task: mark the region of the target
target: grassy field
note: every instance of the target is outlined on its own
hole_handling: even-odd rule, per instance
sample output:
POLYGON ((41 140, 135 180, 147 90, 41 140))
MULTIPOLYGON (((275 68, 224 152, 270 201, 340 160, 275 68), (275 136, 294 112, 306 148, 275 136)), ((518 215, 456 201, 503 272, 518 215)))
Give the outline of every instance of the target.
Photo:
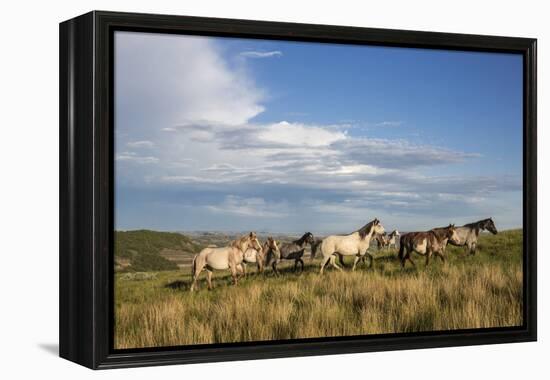
POLYGON ((302 273, 295 273, 287 266, 280 277, 274 277, 270 269, 263 275, 249 274, 256 270, 249 266, 247 278, 241 280, 237 286, 231 286, 228 273, 215 273, 214 290, 208 292, 203 276, 198 292, 189 293, 190 269, 149 273, 123 273, 115 275, 115 348, 126 348, 231 342, 404 332, 410 332, 491 327, 516 326, 522 324, 522 231, 503 231, 496 236, 482 235, 476 256, 466 256, 461 249, 449 246, 447 250, 448 263, 443 264, 436 257, 426 269, 422 257, 414 256, 418 266, 401 269, 394 250, 377 253, 373 269, 360 266, 354 273, 348 269, 343 273, 328 269, 323 276, 318 276, 319 260, 306 260, 306 270, 302 273))

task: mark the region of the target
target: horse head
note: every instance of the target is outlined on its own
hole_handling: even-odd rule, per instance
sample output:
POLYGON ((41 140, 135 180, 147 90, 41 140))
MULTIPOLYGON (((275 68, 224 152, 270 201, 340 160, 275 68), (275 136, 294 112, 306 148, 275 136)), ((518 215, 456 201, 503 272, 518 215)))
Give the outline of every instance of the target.
POLYGON ((255 232, 251 232, 249 233, 247 241, 248 241, 247 248, 250 247, 258 251, 261 251, 262 248, 260 243, 255 232))
POLYGON ((313 245, 315 242, 314 236, 311 232, 307 232, 304 237, 305 242, 308 244, 313 245))
POLYGON ((459 237, 456 231, 455 225, 453 224, 448 224, 450 225, 446 228, 446 232, 445 237, 449 240, 454 243, 458 243, 459 239, 459 237))
POLYGON ((271 238, 273 237, 269 237, 264 245, 263 253, 264 257, 264 265, 269 265, 273 260, 277 260, 280 259, 281 255, 278 244, 275 239, 271 238))
POLYGON ((487 230, 493 234, 496 235, 498 232, 492 218, 490 218, 485 221, 482 227, 483 229, 487 230))
POLYGON ((277 243, 272 237, 268 237, 268 242, 267 240, 268 248, 272 250, 277 253, 276 254, 280 256, 280 251, 277 243))
POLYGON ((383 226, 377 218, 375 218, 372 223, 372 226, 373 234, 378 234, 383 235, 385 232, 385 230, 383 226))

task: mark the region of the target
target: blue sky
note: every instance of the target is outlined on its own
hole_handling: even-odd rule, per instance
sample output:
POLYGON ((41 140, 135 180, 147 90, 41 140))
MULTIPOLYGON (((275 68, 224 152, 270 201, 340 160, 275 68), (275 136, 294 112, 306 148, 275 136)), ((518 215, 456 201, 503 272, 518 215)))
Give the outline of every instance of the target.
POLYGON ((352 231, 377 216, 388 229, 419 230, 454 222, 460 224, 492 216, 499 228, 522 227, 522 59, 521 55, 237 39, 117 32, 115 36, 115 223, 118 230, 145 228, 173 231, 197 230, 295 232, 311 231, 318 234, 352 231))

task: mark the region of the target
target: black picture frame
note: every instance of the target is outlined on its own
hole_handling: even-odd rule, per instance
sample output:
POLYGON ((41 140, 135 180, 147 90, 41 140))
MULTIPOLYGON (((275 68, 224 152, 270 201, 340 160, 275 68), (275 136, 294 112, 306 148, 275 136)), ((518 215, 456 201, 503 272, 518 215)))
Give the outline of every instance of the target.
POLYGON ((60 338, 60 356, 93 369, 317 355, 469 345, 535 341, 537 336, 537 263, 537 242, 536 39, 394 30, 196 17, 94 11, 60 23, 60 184, 60 338), (523 54, 523 146, 524 312, 523 325, 518 327, 330 338, 231 344, 155 348, 155 349, 117 350, 113 349, 113 115, 113 34, 115 30, 286 40, 496 52, 512 52, 523 54))

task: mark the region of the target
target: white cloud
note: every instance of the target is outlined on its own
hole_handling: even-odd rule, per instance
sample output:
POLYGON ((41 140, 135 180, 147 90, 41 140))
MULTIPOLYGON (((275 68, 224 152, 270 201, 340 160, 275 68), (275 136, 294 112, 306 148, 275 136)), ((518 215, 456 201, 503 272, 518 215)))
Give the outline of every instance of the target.
POLYGON ((246 52, 241 52, 240 55, 241 56, 248 58, 262 58, 279 57, 283 55, 284 54, 280 51, 244 51, 246 52))
POLYGON ((258 128, 257 136, 259 140, 269 143, 276 143, 294 146, 307 147, 313 147, 328 146, 335 142, 346 138, 346 133, 339 131, 331 131, 330 129, 316 126, 309 126, 297 123, 290 123, 284 121, 264 127, 258 128))
POLYGON ((160 160, 156 157, 152 156, 141 156, 133 152, 123 152, 121 153, 116 155, 115 160, 120 161, 124 161, 131 162, 139 164, 152 164, 160 162, 158 161, 160 160))
POLYGON ((141 141, 131 141, 127 143, 127 146, 131 148, 152 148, 155 144, 152 142, 147 140, 143 140, 141 141))
POLYGON ((229 214, 246 217, 263 218, 282 218, 288 216, 288 205, 284 202, 279 202, 267 203, 264 199, 259 197, 255 198, 244 198, 232 195, 229 195, 225 197, 224 201, 218 204, 205 206, 210 212, 229 214))
POLYGON ((400 121, 384 121, 374 124, 375 126, 382 127, 397 127, 402 125, 404 123, 400 121))
MULTIPOLYGON (((161 117, 166 124, 158 127, 169 128, 180 123, 210 122, 231 125, 240 125, 262 112, 265 108, 261 104, 265 94, 248 77, 243 67, 231 67, 221 56, 217 46, 211 39, 204 37, 167 35, 129 32, 117 32, 115 36, 116 52, 116 77, 115 89, 120 113, 131 115, 133 124, 127 126, 135 133, 139 128, 139 122, 143 120, 142 130, 151 129, 150 117, 161 117)), ((121 123, 116 128, 125 128, 121 123)))

